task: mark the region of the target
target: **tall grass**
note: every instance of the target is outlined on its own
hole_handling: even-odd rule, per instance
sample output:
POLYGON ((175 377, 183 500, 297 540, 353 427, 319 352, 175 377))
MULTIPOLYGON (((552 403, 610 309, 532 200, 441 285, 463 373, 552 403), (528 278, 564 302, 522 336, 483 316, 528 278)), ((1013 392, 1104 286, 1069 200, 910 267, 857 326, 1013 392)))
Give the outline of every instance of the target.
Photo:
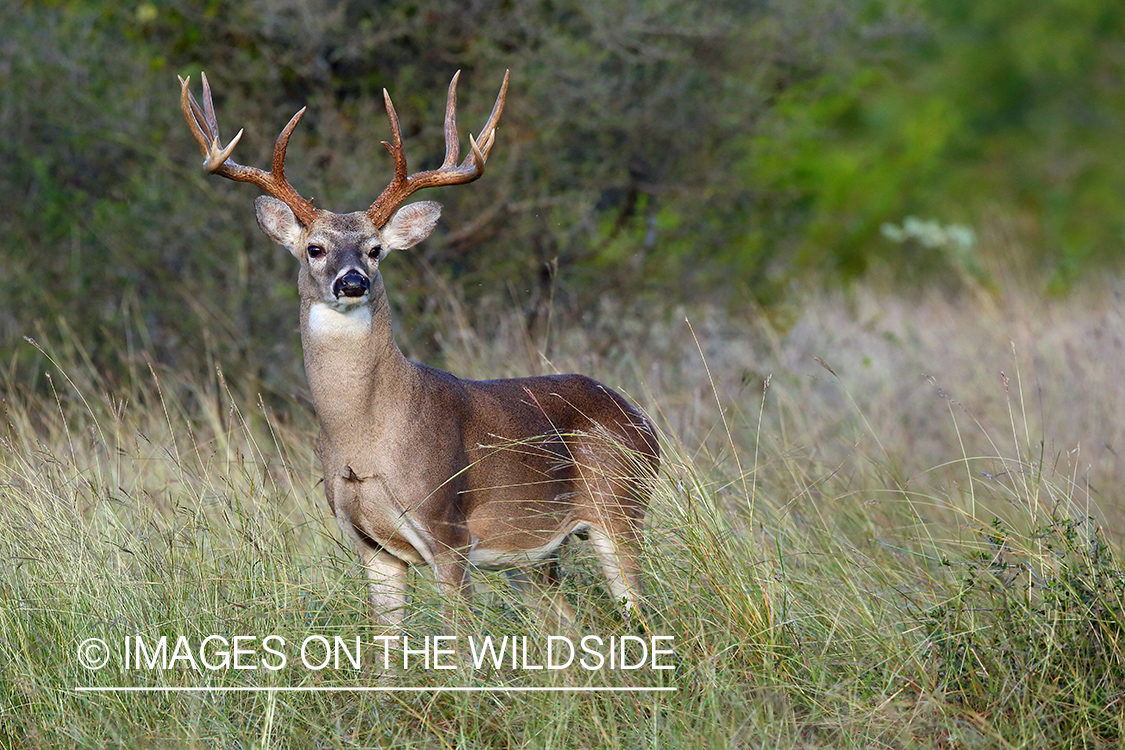
MULTIPOLYGON (((362 573, 324 507, 312 446, 316 423, 305 401, 257 395, 255 383, 228 383, 217 370, 167 372, 137 362, 127 382, 105 383, 73 340, 61 335, 39 339, 51 384, 47 395, 6 384, 0 480, 0 743, 15 747, 909 747, 1115 747, 1123 738, 1125 579, 1121 566, 1122 487, 1123 311, 1112 291, 1036 305, 1018 297, 965 306, 935 297, 905 301, 860 293, 811 302, 779 320, 715 312, 647 319, 608 305, 585 321, 533 336, 518 315, 498 308, 476 313, 487 336, 470 326, 452 293, 441 310, 445 367, 468 377, 578 370, 627 391, 659 424, 664 462, 649 514, 645 561, 647 616, 653 633, 675 636, 674 671, 397 671, 334 669, 233 670, 86 670, 77 659, 79 644, 94 636, 119 645, 125 636, 279 635, 294 644, 309 634, 372 637, 362 573), (75 687, 154 686, 676 686, 676 693, 88 693, 75 687)), ((628 635, 585 545, 575 542, 564 553, 564 586, 579 615, 578 634, 628 635)), ((494 576, 477 596, 475 625, 483 633, 536 633, 539 626, 494 576)), ((440 632, 439 607, 421 571, 407 631, 418 636, 440 632)))

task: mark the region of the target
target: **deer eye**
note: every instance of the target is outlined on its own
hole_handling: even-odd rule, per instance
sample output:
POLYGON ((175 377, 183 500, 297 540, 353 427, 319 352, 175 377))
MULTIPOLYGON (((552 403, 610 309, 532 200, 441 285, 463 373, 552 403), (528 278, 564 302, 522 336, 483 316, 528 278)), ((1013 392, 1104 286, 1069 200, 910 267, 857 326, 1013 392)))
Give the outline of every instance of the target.
POLYGON ((323 247, 316 245, 309 245, 307 248, 307 253, 309 258, 312 259, 319 258, 325 255, 325 251, 323 247))
POLYGON ((381 249, 378 245, 368 251, 368 255, 370 259, 374 261, 379 261, 381 249))

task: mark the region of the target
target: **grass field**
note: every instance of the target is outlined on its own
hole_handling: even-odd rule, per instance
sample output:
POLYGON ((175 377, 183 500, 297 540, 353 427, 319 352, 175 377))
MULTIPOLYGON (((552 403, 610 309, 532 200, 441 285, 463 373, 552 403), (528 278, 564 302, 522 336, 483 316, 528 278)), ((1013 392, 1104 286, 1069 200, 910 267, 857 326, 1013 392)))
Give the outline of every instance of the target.
MULTIPOLYGON (((207 364, 192 373, 150 369, 140 357, 128 382, 105 383, 62 332, 39 337, 50 396, 7 378, 0 459, 0 745, 14 747, 356 748, 361 747, 604 747, 997 748, 1116 747, 1125 739, 1125 579, 1119 555, 1125 523, 1121 453, 1125 448, 1125 309, 1115 289, 1057 300, 986 295, 950 304, 939 295, 887 299, 865 291, 815 300, 767 319, 752 314, 651 312, 604 306, 581 326, 555 320, 548 336, 529 337, 515 312, 479 313, 480 329, 469 328, 453 295, 442 310, 444 367, 469 378, 580 370, 626 392, 651 415, 661 431, 664 465, 651 505, 645 555, 647 615, 653 633, 674 637, 673 670, 380 670, 372 666, 373 642, 362 573, 326 510, 313 453, 315 422, 307 399, 259 393, 256 383, 227 381, 207 364), (117 649, 126 637, 267 636, 295 644, 312 635, 367 640, 363 667, 256 669, 124 669, 119 652, 99 671, 80 665, 79 644, 98 637, 117 649), (91 693, 76 687, 212 687, 511 686, 676 687, 676 692, 307 692, 91 693)), ((574 635, 622 636, 635 632, 616 615, 586 545, 576 541, 563 556, 567 591, 581 618, 574 635)), ((497 578, 482 576, 473 625, 479 633, 546 636, 497 578)), ((408 630, 418 637, 442 631, 434 596, 420 573, 408 630)))

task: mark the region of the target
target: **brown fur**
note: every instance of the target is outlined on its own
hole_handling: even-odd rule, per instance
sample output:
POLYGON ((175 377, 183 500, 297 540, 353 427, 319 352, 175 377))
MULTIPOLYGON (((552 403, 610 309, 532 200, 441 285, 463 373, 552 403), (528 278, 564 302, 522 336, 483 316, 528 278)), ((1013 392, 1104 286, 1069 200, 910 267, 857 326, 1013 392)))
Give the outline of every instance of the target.
POLYGON ((376 615, 390 624, 401 622, 409 563, 432 565, 442 588, 468 595, 467 562, 497 567, 550 564, 553 547, 574 528, 590 532, 615 596, 629 609, 637 605, 641 534, 649 483, 658 465, 658 450, 651 424, 616 392, 580 374, 472 382, 405 359, 395 344, 379 264, 389 250, 415 244, 436 221, 437 203, 412 204, 400 209, 380 231, 371 226, 365 214, 323 215, 305 228, 280 201, 258 198, 259 222, 268 235, 291 249, 301 263, 299 282, 305 366, 321 427, 319 442, 327 499, 342 529, 354 541, 368 569, 376 615), (361 273, 371 285, 363 299, 349 306, 333 293, 333 283, 345 273, 361 273), (308 245, 324 249, 323 257, 309 258, 308 245))
POLYGON ((428 200, 397 207, 418 188, 471 182, 482 174, 503 108, 508 74, 488 122, 460 167, 454 113, 457 76, 451 81, 446 110, 446 158, 441 168, 409 176, 395 112, 386 93, 396 177, 369 210, 341 215, 315 208, 285 181, 283 166, 288 139, 304 110, 295 115, 276 141, 272 172, 239 165, 229 159, 238 137, 221 147, 209 86, 203 75, 204 105, 198 105, 181 78, 181 108, 211 173, 258 185, 275 196, 256 199, 257 219, 263 231, 297 257, 305 367, 320 426, 318 445, 327 499, 343 532, 354 542, 367 570, 375 616, 393 627, 402 623, 410 563, 431 565, 447 603, 454 609, 470 595, 467 565, 527 568, 513 579, 524 594, 551 598, 555 614, 565 620, 572 612, 558 592, 553 554, 571 532, 587 531, 603 567, 613 596, 624 604, 626 615, 638 605, 641 534, 650 486, 659 464, 658 449, 651 423, 618 394, 584 375, 566 375, 472 382, 405 359, 395 344, 379 264, 391 250, 410 248, 427 237, 438 221, 441 206, 428 200))

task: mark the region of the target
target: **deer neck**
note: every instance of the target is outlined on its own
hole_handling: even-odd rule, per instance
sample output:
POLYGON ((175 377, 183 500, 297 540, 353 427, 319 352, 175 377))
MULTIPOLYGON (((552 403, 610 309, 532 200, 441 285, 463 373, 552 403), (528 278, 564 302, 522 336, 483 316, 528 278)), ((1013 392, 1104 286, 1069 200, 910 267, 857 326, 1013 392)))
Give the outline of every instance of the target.
POLYGON ((362 436, 387 420, 389 411, 384 405, 400 403, 401 393, 410 391, 415 373, 394 342, 389 307, 380 283, 373 283, 368 303, 342 310, 319 300, 303 299, 301 310, 301 330, 306 372, 322 433, 346 440, 349 435, 362 436))

